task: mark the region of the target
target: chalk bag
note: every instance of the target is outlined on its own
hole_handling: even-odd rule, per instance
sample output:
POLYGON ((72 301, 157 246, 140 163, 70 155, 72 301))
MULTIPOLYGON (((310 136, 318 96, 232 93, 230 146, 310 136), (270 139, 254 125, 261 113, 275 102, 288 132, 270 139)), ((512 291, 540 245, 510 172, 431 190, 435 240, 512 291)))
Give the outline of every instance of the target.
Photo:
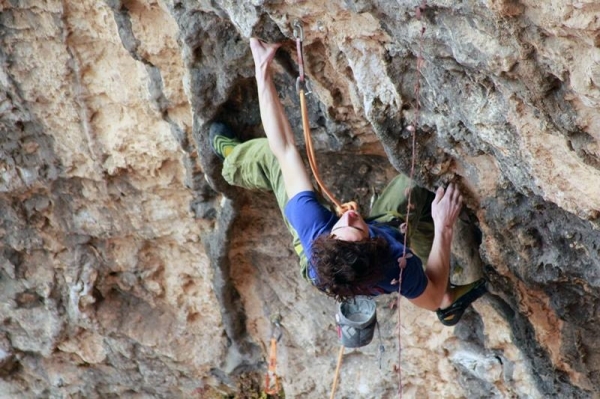
POLYGON ((372 299, 366 296, 358 296, 349 299, 338 304, 338 312, 336 316, 338 336, 343 346, 349 348, 358 348, 369 344, 372 340, 377 322, 376 313, 376 302, 372 299))

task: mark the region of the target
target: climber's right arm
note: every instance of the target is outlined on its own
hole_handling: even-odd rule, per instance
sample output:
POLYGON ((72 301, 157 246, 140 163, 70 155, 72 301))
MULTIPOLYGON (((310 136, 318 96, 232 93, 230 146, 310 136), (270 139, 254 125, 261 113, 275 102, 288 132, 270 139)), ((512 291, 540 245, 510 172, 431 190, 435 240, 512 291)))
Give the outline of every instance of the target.
POLYGON ((255 65, 255 69, 258 91, 260 112, 263 125, 271 150, 279 161, 287 195, 291 198, 301 191, 312 191, 313 187, 300 154, 296 146, 294 136, 288 119, 281 103, 271 75, 270 65, 280 44, 268 44, 253 38, 250 43, 255 65))

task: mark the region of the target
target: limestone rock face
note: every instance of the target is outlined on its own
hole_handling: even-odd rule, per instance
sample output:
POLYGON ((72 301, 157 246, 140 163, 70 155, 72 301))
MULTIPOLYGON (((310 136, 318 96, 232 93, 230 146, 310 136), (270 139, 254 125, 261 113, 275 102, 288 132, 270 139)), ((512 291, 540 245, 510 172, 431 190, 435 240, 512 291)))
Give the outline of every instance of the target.
POLYGON ((7 0, 0 5, 0 397, 13 398, 248 398, 261 396, 271 338, 280 330, 276 368, 286 398, 318 398, 330 395, 339 346, 335 323, 336 303, 302 280, 289 236, 272 195, 228 186, 220 175, 221 161, 209 151, 208 125, 214 119, 229 123, 243 140, 263 136, 248 40, 252 36, 283 43, 275 64, 275 80, 301 148, 304 144, 295 82, 298 72, 293 24, 302 23, 305 71, 310 82, 309 118, 323 179, 342 200, 357 199, 363 210, 397 171, 410 172, 413 147, 412 124, 416 151, 415 181, 431 190, 452 181, 460 185, 466 204, 453 242, 452 283, 464 283, 485 275, 491 292, 474 305, 455 328, 442 327, 434 315, 394 296, 377 297, 379 329, 371 345, 345 352, 336 397, 379 398, 408 397, 590 398, 600 396, 600 342, 597 337, 600 295, 600 11, 597 1, 432 0, 428 1, 154 0, 59 1, 7 0))

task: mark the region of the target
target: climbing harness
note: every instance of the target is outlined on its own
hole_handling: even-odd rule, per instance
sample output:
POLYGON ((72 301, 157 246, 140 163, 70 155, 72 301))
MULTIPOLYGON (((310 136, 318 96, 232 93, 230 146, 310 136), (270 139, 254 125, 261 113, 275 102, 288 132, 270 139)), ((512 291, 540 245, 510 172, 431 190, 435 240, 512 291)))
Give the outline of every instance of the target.
POLYGON ((353 201, 341 204, 325 186, 320 176, 314 152, 310 130, 306 100, 305 95, 310 93, 305 77, 304 71, 303 50, 303 45, 304 35, 302 25, 300 21, 295 21, 294 26, 293 33, 296 40, 297 53, 299 70, 299 75, 296 82, 296 88, 299 93, 302 117, 302 123, 308 161, 316 181, 322 193, 332 202, 335 207, 336 213, 340 216, 345 212, 349 210, 357 211, 358 207, 357 203, 353 201))
POLYGON ((272 320, 272 331, 270 341, 270 345, 268 367, 265 377, 265 386, 264 393, 271 395, 279 394, 280 390, 280 383, 278 375, 276 373, 277 344, 282 335, 281 328, 280 319, 279 315, 272 320))

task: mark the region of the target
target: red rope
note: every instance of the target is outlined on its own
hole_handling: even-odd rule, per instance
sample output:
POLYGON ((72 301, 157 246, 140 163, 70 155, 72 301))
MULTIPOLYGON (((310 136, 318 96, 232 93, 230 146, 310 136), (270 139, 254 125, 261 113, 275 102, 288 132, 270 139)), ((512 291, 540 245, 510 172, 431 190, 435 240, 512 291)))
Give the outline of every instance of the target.
MULTIPOLYGON (((427 0, 422 0, 421 5, 415 8, 416 18, 421 21, 421 27, 419 41, 419 50, 416 68, 417 75, 414 89, 414 93, 416 100, 416 107, 413 124, 406 127, 412 134, 412 147, 411 166, 409 180, 412 183, 414 174, 417 154, 416 149, 416 130, 419 122, 421 105, 420 100, 420 82, 421 70, 423 63, 423 39, 426 28, 422 21, 421 16, 427 5, 427 0)), ((402 284, 403 270, 401 266, 399 277, 399 293, 397 301, 398 315, 398 371, 399 385, 398 392, 399 398, 402 398, 403 389, 402 380, 402 360, 401 329, 401 317, 400 288, 402 284)), ((406 252, 409 223, 410 211, 412 207, 412 184, 408 191, 407 208, 405 221, 406 225, 404 236, 404 250, 402 259, 404 266, 406 261, 406 252)))

